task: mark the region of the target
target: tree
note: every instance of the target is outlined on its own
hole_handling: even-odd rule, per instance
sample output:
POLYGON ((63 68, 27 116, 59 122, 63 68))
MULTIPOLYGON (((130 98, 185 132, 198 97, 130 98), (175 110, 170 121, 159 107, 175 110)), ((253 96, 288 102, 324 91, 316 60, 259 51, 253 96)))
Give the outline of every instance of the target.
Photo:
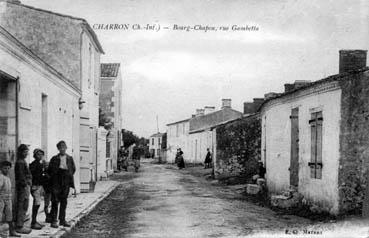
POLYGON ((135 143, 138 144, 139 140, 139 137, 137 136, 131 131, 124 129, 122 129, 122 133, 123 143, 126 148, 135 143))

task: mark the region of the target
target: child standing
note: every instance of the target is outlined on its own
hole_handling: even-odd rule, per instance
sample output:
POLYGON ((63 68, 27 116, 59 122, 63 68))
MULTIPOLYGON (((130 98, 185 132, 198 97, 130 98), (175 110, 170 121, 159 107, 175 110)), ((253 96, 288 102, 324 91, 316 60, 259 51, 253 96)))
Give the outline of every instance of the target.
POLYGON ((0 171, 1 169, 0 178, 0 221, 4 220, 8 223, 9 227, 9 235, 15 237, 20 237, 20 235, 16 233, 13 221, 12 210, 12 204, 11 183, 10 179, 8 176, 9 171, 11 167, 11 163, 7 161, 2 161, 0 164, 0 171))
POLYGON ((33 153, 34 160, 30 165, 30 169, 32 176, 32 181, 31 194, 33 198, 32 216, 31 227, 33 229, 39 230, 44 226, 39 223, 37 221, 37 216, 38 212, 41 202, 41 198, 43 191, 44 171, 44 165, 42 162, 42 160, 44 156, 44 152, 40 149, 35 149, 33 153))
POLYGON ((73 176, 76 170, 74 162, 72 157, 66 154, 67 146, 65 141, 59 141, 57 145, 58 151, 59 149, 59 154, 54 156, 50 161, 48 168, 48 174, 50 177, 50 182, 52 197, 52 205, 51 214, 52 220, 51 227, 58 228, 57 219, 58 209, 59 207, 59 225, 66 227, 70 227, 72 225, 66 221, 66 214, 67 200, 70 188, 70 187, 74 188, 74 181, 73 176))
POLYGON ((18 148, 17 153, 18 154, 16 163, 15 164, 15 172, 16 192, 17 196, 16 211, 16 232, 23 234, 29 234, 32 230, 29 228, 24 227, 24 223, 29 204, 30 188, 32 184, 32 177, 27 163, 25 160, 28 155, 29 151, 28 146, 22 143, 18 148))

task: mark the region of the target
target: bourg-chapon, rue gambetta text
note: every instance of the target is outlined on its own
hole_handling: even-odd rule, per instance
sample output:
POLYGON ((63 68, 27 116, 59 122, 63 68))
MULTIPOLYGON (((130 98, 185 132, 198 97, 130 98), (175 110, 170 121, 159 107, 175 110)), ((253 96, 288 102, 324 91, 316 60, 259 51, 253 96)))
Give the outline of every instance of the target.
POLYGON ((93 30, 122 30, 127 31, 131 30, 135 31, 139 30, 156 31, 162 30, 183 31, 187 32, 192 31, 210 32, 223 31, 246 31, 250 32, 255 31, 259 31, 259 26, 253 25, 244 24, 236 25, 238 24, 230 25, 217 25, 219 26, 197 24, 193 25, 174 24, 170 25, 161 25, 157 23, 149 24, 106 24, 93 24, 93 30))

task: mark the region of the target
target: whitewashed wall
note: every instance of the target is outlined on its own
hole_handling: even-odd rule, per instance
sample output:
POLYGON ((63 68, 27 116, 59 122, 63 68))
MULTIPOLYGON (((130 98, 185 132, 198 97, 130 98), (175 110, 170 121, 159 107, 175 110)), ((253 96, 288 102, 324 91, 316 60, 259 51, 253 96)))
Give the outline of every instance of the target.
POLYGON ((289 171, 290 161, 291 127, 290 120, 291 108, 299 107, 299 181, 298 190, 306 198, 323 205, 332 213, 338 212, 338 180, 339 158, 339 138, 340 110, 341 90, 337 88, 328 92, 315 93, 305 96, 298 97, 269 106, 265 106, 261 114, 262 122, 262 159, 266 159, 266 166, 267 172, 266 176, 268 189, 273 193, 279 193, 289 188, 290 182, 289 183, 290 175, 289 171), (309 122, 311 118, 311 112, 315 110, 322 111, 323 115, 322 163, 323 163, 322 174, 322 179, 318 179, 310 178, 310 168, 308 165, 311 159, 311 134, 309 122))
POLYGON ((167 126, 167 162, 170 163, 174 163, 175 158, 178 147, 179 148, 183 151, 185 159, 186 158, 187 158, 190 152, 189 143, 189 122, 187 121, 167 126))
POLYGON ((0 35, 0 70, 5 72, 14 77, 19 77, 19 112, 18 119, 19 133, 18 144, 24 143, 30 146, 30 155, 27 159, 29 163, 33 160, 32 155, 33 149, 41 147, 41 106, 43 94, 47 96, 47 139, 46 156, 47 160, 58 153, 56 146, 57 142, 61 140, 66 141, 68 148, 67 153, 73 156, 77 169, 75 176, 75 185, 78 193, 79 191, 79 116, 78 100, 80 96, 79 91, 75 89, 60 78, 53 74, 36 59, 28 54, 23 50, 0 35))

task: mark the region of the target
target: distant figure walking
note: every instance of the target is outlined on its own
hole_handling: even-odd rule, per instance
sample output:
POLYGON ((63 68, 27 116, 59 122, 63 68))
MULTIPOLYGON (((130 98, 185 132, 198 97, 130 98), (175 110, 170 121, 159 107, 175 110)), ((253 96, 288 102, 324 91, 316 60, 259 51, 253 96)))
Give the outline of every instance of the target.
POLYGON ((179 169, 181 169, 185 168, 185 164, 184 160, 183 153, 179 147, 176 160, 178 162, 176 162, 179 169))
POLYGON ((140 167, 141 147, 136 145, 133 147, 132 158, 132 159, 134 163, 135 172, 139 172, 138 171, 140 167))
POLYGON ((122 158, 122 162, 121 167, 122 168, 126 171, 128 171, 128 158, 129 152, 126 148, 123 152, 122 158))
POLYGON ((204 162, 205 166, 204 169, 209 168, 211 168, 212 159, 212 155, 209 148, 207 148, 207 152, 206 157, 204 162))

